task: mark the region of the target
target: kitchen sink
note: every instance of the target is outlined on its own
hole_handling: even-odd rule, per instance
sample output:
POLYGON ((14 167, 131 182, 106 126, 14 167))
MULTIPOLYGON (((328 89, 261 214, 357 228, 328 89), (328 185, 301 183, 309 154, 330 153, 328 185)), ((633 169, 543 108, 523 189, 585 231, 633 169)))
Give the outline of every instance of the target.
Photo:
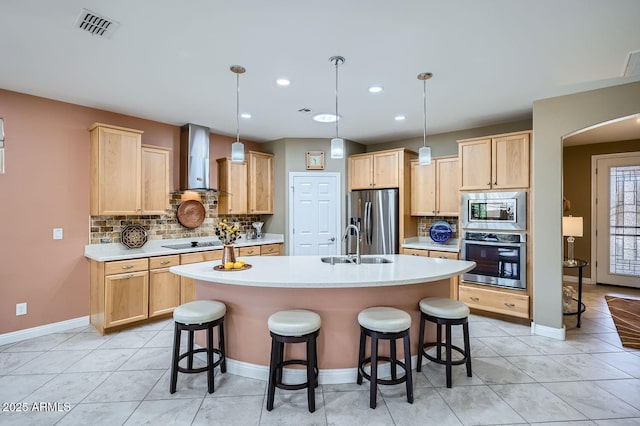
POLYGON ((199 242, 193 241, 193 242, 177 244, 170 244, 164 245, 161 247, 179 250, 180 249, 195 248, 208 247, 221 246, 223 242, 217 241, 199 242))
MULTIPOLYGON (((344 256, 330 256, 328 257, 322 257, 321 260, 323 263, 338 264, 355 264, 355 258, 348 257, 344 256)), ((361 257, 361 264, 381 264, 392 263, 392 261, 388 259, 381 257, 361 257)))

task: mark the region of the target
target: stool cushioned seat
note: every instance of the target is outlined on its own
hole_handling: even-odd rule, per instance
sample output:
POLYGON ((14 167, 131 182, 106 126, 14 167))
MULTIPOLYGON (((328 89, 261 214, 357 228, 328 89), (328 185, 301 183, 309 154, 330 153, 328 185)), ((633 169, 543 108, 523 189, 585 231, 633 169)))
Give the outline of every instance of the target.
POLYGON ((359 324, 369 330, 385 333, 396 333, 410 328, 411 324, 411 318, 409 314, 399 309, 388 307, 372 307, 362 310, 358 315, 358 320, 359 324))
POLYGON ((200 324, 217 320, 226 314, 226 308, 225 304, 217 301, 209 300, 197 300, 183 304, 174 309, 173 315, 174 321, 184 324, 200 324))
POLYGON ((459 301, 446 298, 432 297, 420 300, 419 307, 422 312, 435 317, 449 319, 461 319, 466 317, 469 315, 470 311, 467 305, 459 301))
POLYGON ((271 332, 283 336, 300 336, 315 332, 321 328, 321 318, 317 313, 306 310, 288 310, 274 313, 268 319, 268 327, 271 332))

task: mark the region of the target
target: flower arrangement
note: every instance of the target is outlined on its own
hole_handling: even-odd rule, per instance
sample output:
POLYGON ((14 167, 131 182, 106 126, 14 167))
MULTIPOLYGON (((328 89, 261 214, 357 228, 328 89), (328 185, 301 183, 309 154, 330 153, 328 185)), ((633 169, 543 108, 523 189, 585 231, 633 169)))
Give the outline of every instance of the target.
POLYGON ((221 220, 218 224, 214 229, 215 234, 223 244, 232 244, 237 240, 241 238, 239 225, 237 223, 233 225, 228 224, 225 220, 221 220))

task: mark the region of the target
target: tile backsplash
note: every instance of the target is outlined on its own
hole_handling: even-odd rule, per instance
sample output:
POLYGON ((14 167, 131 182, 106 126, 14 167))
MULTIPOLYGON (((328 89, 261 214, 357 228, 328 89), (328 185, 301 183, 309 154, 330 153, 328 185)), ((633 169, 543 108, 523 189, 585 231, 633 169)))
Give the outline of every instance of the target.
POLYGON ((458 233, 459 229, 458 224, 458 217, 454 216, 434 216, 432 217, 420 217, 418 220, 418 237, 430 237, 429 231, 434 222, 441 221, 445 221, 449 223, 452 227, 454 231, 451 238, 458 238, 458 233))
POLYGON ((202 202, 205 208, 205 217, 203 223, 196 228, 191 229, 185 227, 178 222, 177 211, 181 201, 182 191, 178 191, 170 194, 170 207, 165 215, 131 216, 90 216, 90 244, 111 243, 121 243, 121 232, 124 227, 131 224, 141 224, 147 231, 149 240, 175 239, 197 237, 211 237, 213 229, 222 218, 230 222, 238 222, 243 232, 253 229, 251 223, 262 220, 259 215, 218 215, 218 192, 200 192, 202 202))

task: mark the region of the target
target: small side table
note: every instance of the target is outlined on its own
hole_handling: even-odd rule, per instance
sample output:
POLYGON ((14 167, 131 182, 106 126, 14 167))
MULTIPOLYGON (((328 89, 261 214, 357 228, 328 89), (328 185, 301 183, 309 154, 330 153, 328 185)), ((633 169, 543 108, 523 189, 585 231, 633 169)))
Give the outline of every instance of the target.
POLYGON ((587 261, 579 259, 575 259, 576 263, 574 264, 568 264, 566 260, 563 263, 563 268, 578 268, 578 299, 572 299, 577 301, 577 310, 574 312, 565 312, 564 315, 577 315, 577 328, 581 328, 581 315, 586 309, 585 303, 582 303, 582 287, 583 267, 590 265, 587 261))

